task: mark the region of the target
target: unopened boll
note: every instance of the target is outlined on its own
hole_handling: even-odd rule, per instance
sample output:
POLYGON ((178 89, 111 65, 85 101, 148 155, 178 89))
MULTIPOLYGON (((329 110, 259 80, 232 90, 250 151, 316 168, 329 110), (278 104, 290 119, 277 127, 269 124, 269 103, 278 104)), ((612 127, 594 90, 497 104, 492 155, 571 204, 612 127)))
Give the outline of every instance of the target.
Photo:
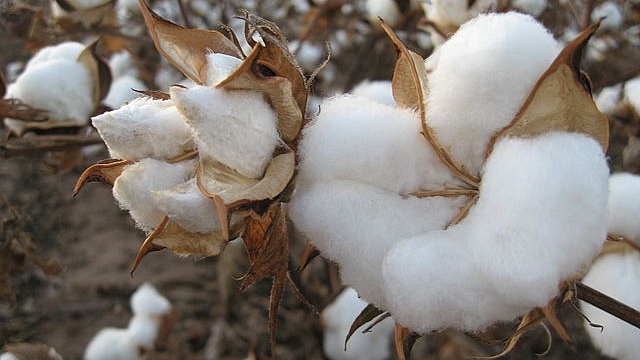
POLYGON ((201 157, 205 157, 218 161, 245 176, 256 179, 262 177, 266 167, 272 158, 273 151, 280 142, 277 126, 277 115, 264 98, 264 94, 254 91, 226 91, 222 89, 199 86, 195 86, 187 89, 176 87, 170 89, 171 98, 175 101, 178 110, 187 124, 191 127, 196 144, 201 157))

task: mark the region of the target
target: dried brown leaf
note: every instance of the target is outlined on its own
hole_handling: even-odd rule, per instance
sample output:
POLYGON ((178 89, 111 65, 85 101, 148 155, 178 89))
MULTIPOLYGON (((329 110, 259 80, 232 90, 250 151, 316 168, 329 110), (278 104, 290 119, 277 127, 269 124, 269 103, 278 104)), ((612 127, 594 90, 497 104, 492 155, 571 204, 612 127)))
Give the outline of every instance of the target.
POLYGON ((346 351, 347 347, 347 343, 350 338, 355 332, 359 328, 372 321, 379 316, 385 313, 385 311, 379 309, 372 304, 368 304, 360 313, 352 323, 345 339, 344 346, 346 351))
POLYGON ((396 355, 399 360, 408 360, 410 356, 411 350, 416 341, 422 336, 417 334, 409 329, 404 327, 397 323, 396 323, 395 327, 394 338, 394 342, 396 351, 396 355))
POLYGON ((17 358, 21 360, 53 360, 57 359, 57 357, 52 356, 51 348, 45 344, 27 343, 17 343, 13 344, 5 345, 4 351, 13 354, 17 358))
POLYGON ((121 174, 125 166, 132 163, 131 161, 119 159, 105 159, 91 166, 84 171, 78 179, 74 188, 72 196, 75 197, 84 185, 89 182, 101 182, 113 185, 118 176, 121 174))
POLYGON ((88 69, 94 84, 94 95, 93 93, 94 106, 97 106, 108 93, 111 85, 112 79, 111 71, 109 66, 105 61, 101 59, 97 52, 97 45, 100 39, 97 39, 89 44, 80 54, 76 60, 88 69))
POLYGON ((299 264, 296 270, 296 271, 300 272, 304 270, 309 264, 315 258, 320 255, 320 252, 313 245, 309 244, 305 247, 305 250, 301 256, 299 264))
POLYGON ((8 118, 25 121, 34 122, 43 122, 50 119, 46 110, 37 109, 25 104, 18 99, 0 99, 0 118, 8 118))
POLYGON ((155 13, 144 0, 139 0, 141 11, 151 37, 158 52, 176 68, 189 78, 198 84, 202 84, 206 78, 206 54, 212 52, 226 54, 239 58, 243 55, 234 42, 221 33, 216 31, 184 28, 161 17, 155 13))
POLYGON ((588 81, 579 69, 579 65, 582 52, 592 34, 596 31, 599 24, 594 24, 585 30, 566 46, 538 81, 523 106, 510 124, 495 135, 490 142, 485 156, 490 154, 495 143, 500 139, 507 136, 526 137, 532 137, 554 131, 562 131, 583 133, 590 136, 600 143, 603 151, 607 150, 609 138, 609 127, 608 118, 598 110, 592 98, 588 81))

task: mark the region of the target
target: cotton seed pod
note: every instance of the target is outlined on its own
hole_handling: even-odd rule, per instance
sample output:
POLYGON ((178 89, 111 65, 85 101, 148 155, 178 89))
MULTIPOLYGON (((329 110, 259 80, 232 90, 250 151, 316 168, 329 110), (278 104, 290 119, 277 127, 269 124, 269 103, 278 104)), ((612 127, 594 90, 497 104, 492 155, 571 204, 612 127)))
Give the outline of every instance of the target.
POLYGON ((199 153, 201 158, 206 158, 218 161, 245 176, 254 179, 261 178, 267 165, 271 161, 273 153, 280 140, 277 128, 277 115, 265 100, 261 93, 253 91, 226 91, 222 89, 199 86, 195 86, 187 89, 176 87, 170 89, 171 98, 175 101, 177 108, 184 120, 192 129, 199 153))
POLYGON ((93 117, 92 121, 110 151, 111 157, 134 161, 146 158, 151 158, 163 160, 168 160, 195 149, 195 145, 192 139, 191 130, 183 121, 172 100, 155 100, 147 98, 138 98, 118 109, 93 117))

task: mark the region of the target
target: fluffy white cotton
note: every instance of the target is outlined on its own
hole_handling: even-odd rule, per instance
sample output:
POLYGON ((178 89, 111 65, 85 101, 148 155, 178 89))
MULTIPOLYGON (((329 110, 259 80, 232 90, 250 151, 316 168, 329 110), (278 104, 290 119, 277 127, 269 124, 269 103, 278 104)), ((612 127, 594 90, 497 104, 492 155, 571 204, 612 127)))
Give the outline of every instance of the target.
POLYGON ((640 75, 626 82, 623 89, 625 101, 632 107, 636 114, 640 114, 640 75))
POLYGON ((608 225, 608 230, 610 234, 622 236, 628 240, 640 245, 640 221, 637 220, 640 213, 640 176, 628 173, 615 173, 609 177, 608 225))
POLYGON ((195 86, 188 89, 174 87, 170 89, 171 97, 174 101, 185 122, 192 128, 194 137, 201 156, 212 158, 235 170, 245 176, 252 178, 260 178, 271 159, 273 152, 280 141, 277 126, 277 115, 266 101, 261 93, 253 91, 238 91, 228 92, 222 89, 195 86))
POLYGON ((148 233, 157 227, 166 215, 157 207, 151 191, 169 189, 185 182, 193 176, 195 169, 195 161, 184 161, 172 164, 162 161, 148 158, 127 166, 114 183, 112 192, 114 197, 119 203, 121 208, 128 210, 139 228, 148 233))
POLYGON ((382 277, 380 265, 387 250, 400 239, 413 236, 431 230, 443 228, 457 212, 457 208, 464 203, 462 198, 432 197, 419 199, 411 196, 405 197, 393 192, 359 182, 344 180, 324 180, 301 186, 295 192, 289 207, 289 215, 295 225, 325 257, 340 264, 342 281, 347 285, 355 287, 365 300, 384 308, 386 302, 381 289, 382 277))
POLYGON ((152 191, 151 194, 158 208, 184 229, 188 231, 202 233, 209 233, 220 227, 217 217, 217 211, 214 202, 202 194, 197 185, 194 177, 188 181, 173 188, 159 191, 152 191))
POLYGON ((624 15, 622 9, 619 5, 612 1, 605 1, 593 9, 591 13, 591 21, 594 22, 601 20, 599 31, 615 31, 621 28, 624 19, 624 15))
POLYGON ((138 77, 138 71, 130 53, 127 51, 121 51, 111 55, 108 61, 112 76, 115 79, 125 76, 130 75, 128 76, 138 77))
POLYGON ((0 354, 0 360, 22 360, 18 358, 18 357, 13 354, 9 352, 5 352, 5 353, 0 354))
POLYGON ((366 13, 368 18, 373 22, 377 24, 380 21, 377 19, 381 19, 392 27, 399 23, 402 14, 401 14, 397 4, 394 0, 367 0, 365 4, 366 13))
POLYGON ((146 282, 141 285, 138 288, 132 295, 130 299, 130 305, 134 315, 143 315, 147 316, 154 315, 162 315, 168 313, 171 308, 170 302, 161 294, 158 291, 152 284, 146 282))
MULTIPOLYGON (((36 64, 27 68, 8 89, 6 97, 19 99, 24 103, 32 107, 48 111, 50 119, 47 124, 59 124, 82 126, 87 125, 90 115, 95 107, 93 96, 94 84, 88 70, 81 64, 73 60, 57 58, 52 60, 36 64)), ((20 135, 29 123, 7 119, 5 124, 20 135)), ((40 122, 39 127, 44 125, 40 122)))
POLYGON ((85 349, 83 360, 145 360, 140 348, 129 335, 127 329, 111 328, 104 328, 94 336, 85 349))
POLYGON ((353 95, 367 98, 389 106, 395 107, 396 105, 393 95, 392 86, 391 81, 383 80, 374 81, 368 80, 364 80, 355 86, 350 92, 353 95))
POLYGON ((510 320, 535 307, 543 306, 556 295, 560 282, 583 271, 598 252, 606 236, 606 212, 608 168, 600 146, 592 139, 582 134, 551 133, 531 139, 509 138, 499 141, 484 167, 478 202, 463 221, 447 230, 429 232, 400 242, 392 247, 385 256, 382 269, 388 310, 399 323, 421 333, 449 327, 472 331, 482 329, 497 321, 510 320))
POLYGON ((146 86, 143 82, 134 76, 124 75, 116 79, 112 82, 107 95, 103 100, 103 104, 113 109, 118 108, 135 99, 142 96, 133 90, 145 90, 146 86))
POLYGON ((512 7, 535 17, 538 17, 546 8, 548 4, 547 0, 512 0, 511 3, 512 7))
POLYGON ((483 0, 475 1, 473 6, 469 7, 469 3, 465 0, 433 0, 422 2, 422 6, 425 13, 426 18, 439 26, 442 30, 447 32, 453 30, 466 21, 479 14, 494 9, 497 5, 497 1, 493 0, 483 0))
POLYGON ((191 135, 191 130, 183 121, 175 106, 174 102, 170 100, 155 100, 144 97, 136 99, 118 109, 93 117, 92 121, 108 148, 112 157, 130 160, 138 160, 143 158, 170 159, 175 157, 195 148, 191 135))
MULTIPOLYGON (((640 253, 636 251, 621 253, 614 253, 603 255, 595 261, 588 273, 582 280, 583 283, 633 308, 640 309, 640 253)), ((603 326, 603 329, 591 327, 586 321, 584 327, 595 346, 606 356, 619 360, 636 360, 640 351, 640 329, 584 302, 580 303, 583 314, 592 322, 603 326)))
POLYGON ((88 9, 104 5, 113 0, 65 0, 66 3, 72 7, 77 10, 88 9))
POLYGON ((352 288, 345 288, 338 297, 322 311, 321 316, 323 327, 323 349, 326 356, 332 360, 359 360, 363 359, 374 360, 381 360, 388 359, 391 354, 390 350, 391 340, 394 329, 393 319, 388 318, 379 323, 369 333, 362 333, 363 328, 355 332, 349 340, 345 349, 345 340, 351 325, 354 320, 368 304, 359 298, 357 292, 352 288))
POLYGON ((326 57, 326 48, 324 48, 308 41, 301 41, 296 39, 289 42, 288 47, 290 51, 294 54, 298 64, 306 70, 314 71, 322 62, 324 57, 326 57))
POLYGON ((598 109, 602 112, 608 115, 614 115, 618 111, 623 94, 623 88, 621 84, 617 84, 612 86, 603 88, 595 97, 595 102, 598 109))
POLYGON ((303 140, 300 145, 301 162, 298 181, 351 180, 361 182, 399 193, 405 194, 425 188, 441 187, 445 183, 449 183, 454 181, 447 169, 441 163, 420 132, 421 128, 420 120, 414 112, 381 104, 372 100, 360 97, 346 95, 332 98, 323 102, 320 107, 320 112, 316 119, 303 130, 303 140))
POLYGON ((44 47, 31 57, 27 64, 27 68, 53 60, 58 59, 63 59, 72 61, 76 61, 86 46, 78 42, 68 41, 55 45, 44 47))
POLYGON ((510 122, 521 107, 541 74, 545 71, 560 51, 560 47, 551 34, 531 16, 513 12, 501 14, 489 14, 481 15, 466 23, 426 61, 427 68, 435 68, 429 75, 429 91, 427 99, 427 118, 439 140, 448 150, 453 159, 464 166, 470 173, 478 174, 483 161, 485 148, 492 135, 510 122))
POLYGON ((215 85, 226 78, 242 63, 241 59, 228 55, 220 53, 206 53, 207 65, 207 71, 205 84, 211 86, 215 85))

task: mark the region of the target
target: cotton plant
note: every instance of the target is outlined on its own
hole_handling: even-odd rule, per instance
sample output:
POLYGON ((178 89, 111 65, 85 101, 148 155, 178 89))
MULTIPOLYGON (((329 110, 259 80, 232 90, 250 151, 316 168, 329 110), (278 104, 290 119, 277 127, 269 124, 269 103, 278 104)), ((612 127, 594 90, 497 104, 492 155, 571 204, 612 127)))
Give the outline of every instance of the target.
MULTIPOLYGON (((640 295, 637 290, 640 283, 640 227, 637 221, 637 215, 640 211, 640 176, 628 173, 613 173, 609 179, 609 195, 607 221, 608 229, 612 239, 606 243, 601 253, 591 266, 588 272, 582 280, 583 283, 634 308, 640 308, 640 295)), ((629 360, 637 358, 640 347, 637 340, 640 335, 640 330, 632 325, 585 302, 581 302, 581 307, 586 319, 584 328, 595 346, 605 355, 618 360, 629 360)))
POLYGON ((329 98, 320 105, 321 113, 303 130, 297 186, 290 205, 290 216, 295 226, 326 258, 339 264, 342 281, 379 311, 367 312, 369 321, 386 310, 406 332, 426 334, 446 328, 475 332, 496 323, 543 311, 553 317, 553 303, 560 294, 558 287, 577 280, 599 251, 607 233, 605 222, 608 168, 604 154, 608 139, 608 120, 597 109, 576 67, 582 49, 597 27, 592 26, 564 48, 530 15, 511 13, 479 15, 464 25, 426 61, 408 49, 384 26, 400 53, 392 81, 395 107, 350 94, 329 98))
POLYGON ((135 91, 146 90, 146 86, 139 78, 138 72, 130 53, 126 51, 121 51, 112 55, 108 62, 112 75, 112 82, 109 91, 101 103, 112 109, 116 109, 135 99, 141 95, 135 91))
POLYGON ((150 283, 143 283, 132 295, 130 299, 131 310, 133 315, 126 328, 107 327, 100 330, 86 346, 83 357, 84 360, 142 360, 147 358, 148 353, 155 349, 157 341, 164 341, 175 320, 169 300, 165 297, 150 283))
MULTIPOLYGON (((140 1, 141 11, 159 54, 192 81, 190 85, 172 86, 168 92, 151 92, 116 109, 92 118, 92 122, 109 149, 111 158, 89 167, 79 179, 74 194, 88 181, 100 180, 112 185, 113 195, 123 209, 127 210, 139 228, 147 235, 133 264, 132 272, 148 252, 166 248, 180 255, 214 256, 220 253, 230 241, 240 237, 249 251, 252 266, 243 279, 242 287, 246 288, 259 279, 270 276, 274 279, 269 330, 275 329, 275 311, 287 277, 286 224, 283 203, 287 201, 295 168, 295 148, 306 108, 307 84, 278 28, 273 24, 249 14, 244 14, 246 41, 251 50, 246 55, 235 36, 228 37, 217 31, 183 28, 155 14, 147 4, 140 1)), ((272 331, 271 343, 275 348, 275 339, 272 331)))

